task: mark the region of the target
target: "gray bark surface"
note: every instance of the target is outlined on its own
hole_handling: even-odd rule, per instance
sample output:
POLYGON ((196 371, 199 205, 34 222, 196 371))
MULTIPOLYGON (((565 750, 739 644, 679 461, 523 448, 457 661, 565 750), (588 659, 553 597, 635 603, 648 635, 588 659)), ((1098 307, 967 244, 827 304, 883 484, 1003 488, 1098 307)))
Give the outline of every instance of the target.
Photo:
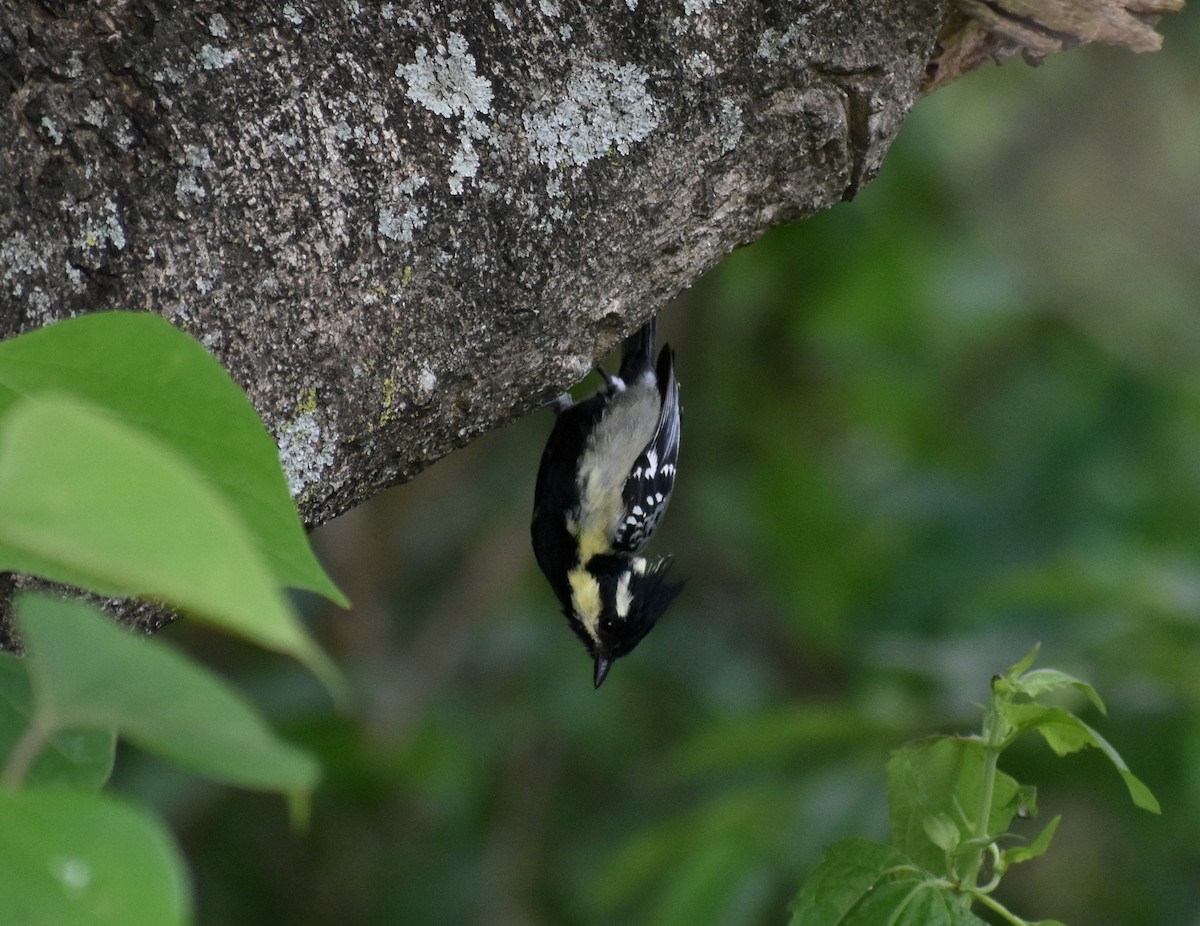
POLYGON ((155 311, 198 337, 244 386, 274 435, 305 520, 319 525, 484 432, 519 416, 579 380, 612 344, 733 249, 775 225, 809 215, 851 196, 873 176, 916 95, 946 9, 936 0, 675 0, 441 2, 152 0, 0 0, 0 336, 82 312, 116 308, 155 311))

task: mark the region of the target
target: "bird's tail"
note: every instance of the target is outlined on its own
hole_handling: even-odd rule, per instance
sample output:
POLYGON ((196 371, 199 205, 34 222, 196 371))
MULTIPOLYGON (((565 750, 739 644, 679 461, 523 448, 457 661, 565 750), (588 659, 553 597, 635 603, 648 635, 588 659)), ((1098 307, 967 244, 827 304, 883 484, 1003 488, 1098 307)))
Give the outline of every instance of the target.
POLYGON ((654 367, 654 354, 656 343, 657 316, 653 316, 633 334, 622 342, 622 358, 619 376, 627 383, 632 382, 641 372, 654 367))

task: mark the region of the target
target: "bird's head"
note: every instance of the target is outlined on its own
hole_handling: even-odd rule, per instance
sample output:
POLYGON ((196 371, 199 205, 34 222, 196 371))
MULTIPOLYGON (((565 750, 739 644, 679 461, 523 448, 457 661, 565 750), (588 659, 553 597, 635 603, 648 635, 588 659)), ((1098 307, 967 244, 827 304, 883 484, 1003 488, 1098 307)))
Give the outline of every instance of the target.
POLYGON ((630 653, 655 625, 682 588, 682 584, 665 581, 671 560, 665 559, 650 565, 644 557, 619 554, 594 555, 585 565, 572 570, 569 576, 571 599, 566 611, 568 620, 593 657, 595 667, 594 682, 599 687, 615 660, 630 653))

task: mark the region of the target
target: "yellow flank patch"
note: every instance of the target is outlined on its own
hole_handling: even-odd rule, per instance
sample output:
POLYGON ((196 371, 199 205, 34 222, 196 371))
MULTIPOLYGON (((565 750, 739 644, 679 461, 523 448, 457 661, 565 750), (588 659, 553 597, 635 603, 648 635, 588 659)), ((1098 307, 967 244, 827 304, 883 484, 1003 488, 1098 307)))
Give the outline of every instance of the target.
POLYGON ((597 523, 582 531, 579 536, 579 551, 578 558, 580 562, 586 563, 595 555, 612 553, 611 542, 607 525, 597 523))
POLYGON ((576 568, 568 571, 568 579, 571 589, 572 610, 580 621, 589 637, 598 642, 597 629, 601 610, 600 591, 598 581, 584 568, 576 568))
POLYGON ((593 473, 581 486, 581 499, 575 535, 580 539, 580 562, 586 562, 594 555, 611 553, 612 540, 618 528, 622 501, 620 492, 621 484, 611 485, 605 479, 593 473))

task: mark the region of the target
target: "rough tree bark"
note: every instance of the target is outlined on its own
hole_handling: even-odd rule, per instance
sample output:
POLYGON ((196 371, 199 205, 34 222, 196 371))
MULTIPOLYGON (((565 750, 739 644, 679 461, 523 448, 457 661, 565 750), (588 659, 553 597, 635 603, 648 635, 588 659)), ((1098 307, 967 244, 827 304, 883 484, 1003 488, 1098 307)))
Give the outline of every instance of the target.
MULTIPOLYGON (((304 519, 318 525, 573 384, 614 342, 742 242, 854 195, 875 173, 924 80, 939 83, 991 56, 1032 47, 1025 33, 1070 45, 1060 21, 1041 31, 1023 0, 958 5, 994 21, 967 29, 945 0, 408 0, 90 0, 0 0, 0 338, 80 312, 117 308, 155 311, 198 336, 244 386, 275 436, 304 519)), ((1113 9, 1139 29, 1144 12, 1176 7, 1180 0, 1045 0, 1047 5, 1113 9)))
POLYGON ((806 216, 849 196, 873 176, 917 92, 945 11, 939 0, 852 0, 763 3, 746 0, 623 0, 612 2, 292 0, 286 3, 153 0, 3 0, 0 62, 0 337, 76 313, 111 308, 154 310, 198 336, 232 371, 279 440, 285 465, 308 524, 321 523, 579 380, 612 343, 734 248, 779 223, 806 216))

